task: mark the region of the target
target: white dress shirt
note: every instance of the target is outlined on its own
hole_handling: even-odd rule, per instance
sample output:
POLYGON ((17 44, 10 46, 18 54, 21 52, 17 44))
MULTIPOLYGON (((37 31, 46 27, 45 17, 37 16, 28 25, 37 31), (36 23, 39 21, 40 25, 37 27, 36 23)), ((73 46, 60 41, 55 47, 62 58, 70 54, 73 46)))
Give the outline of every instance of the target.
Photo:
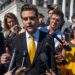
MULTIPOLYGON (((37 30, 34 34, 34 39, 36 48, 37 50, 37 46, 39 38, 39 30, 37 30)), ((26 35, 27 47, 28 48, 29 48, 29 41, 30 34, 26 31, 26 35)), ((29 51, 29 49, 28 49, 28 53, 29 51)))

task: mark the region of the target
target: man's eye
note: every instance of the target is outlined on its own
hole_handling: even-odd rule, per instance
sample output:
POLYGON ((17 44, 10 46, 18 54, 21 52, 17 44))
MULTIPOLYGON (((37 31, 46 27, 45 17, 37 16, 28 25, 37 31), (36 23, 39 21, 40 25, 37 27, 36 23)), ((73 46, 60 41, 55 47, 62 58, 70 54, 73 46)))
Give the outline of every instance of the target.
POLYGON ((26 17, 22 19, 26 21, 29 19, 31 20, 35 20, 35 19, 34 15, 33 17, 26 17))
POLYGON ((23 20, 27 21, 29 19, 27 18, 23 18, 23 20))
POLYGON ((35 20, 35 17, 30 17, 30 20, 35 20))

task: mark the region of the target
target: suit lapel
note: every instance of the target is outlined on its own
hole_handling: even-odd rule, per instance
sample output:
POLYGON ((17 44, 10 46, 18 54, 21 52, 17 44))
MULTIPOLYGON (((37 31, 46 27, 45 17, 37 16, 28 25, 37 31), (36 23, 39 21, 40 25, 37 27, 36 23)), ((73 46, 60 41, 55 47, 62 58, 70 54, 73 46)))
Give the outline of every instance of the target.
POLYGON ((42 42, 43 38, 44 40, 45 34, 42 33, 44 32, 39 31, 39 38, 37 46, 37 49, 35 55, 33 62, 33 64, 34 64, 36 60, 39 55, 39 54, 41 50, 42 42))
POLYGON ((27 46, 26 37, 26 33, 23 33, 23 39, 22 37, 23 41, 22 40, 23 45, 22 43, 24 50, 26 50, 27 54, 26 59, 27 57, 27 62, 30 66, 31 65, 29 55, 27 46))
MULTIPOLYGON (((35 62, 37 58, 38 57, 41 50, 42 49, 40 49, 42 44, 42 40, 43 40, 46 34, 46 33, 39 31, 39 38, 37 46, 37 48, 34 59, 32 64, 30 62, 30 60, 28 51, 26 39, 26 33, 23 33, 21 38, 19 38, 23 40, 21 40, 22 44, 21 42, 22 45, 20 45, 24 48, 22 49, 25 50, 26 50, 27 54, 26 58, 27 60, 28 65, 32 66, 33 65, 34 65, 35 62)), ((23 52, 24 52, 24 51, 23 51, 23 52)))

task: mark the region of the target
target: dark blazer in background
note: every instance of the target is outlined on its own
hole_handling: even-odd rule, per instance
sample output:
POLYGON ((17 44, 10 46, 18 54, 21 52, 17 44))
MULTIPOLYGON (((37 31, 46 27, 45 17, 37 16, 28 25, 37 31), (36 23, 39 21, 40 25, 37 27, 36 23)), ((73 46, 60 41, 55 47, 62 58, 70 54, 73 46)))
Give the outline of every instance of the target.
POLYGON ((0 56, 4 51, 4 37, 2 32, 0 32, 0 56))
POLYGON ((65 40, 68 41, 71 39, 70 36, 71 38, 72 26, 71 24, 69 27, 65 28, 63 34, 64 32, 65 38, 65 40))
MULTIPOLYGON (((2 32, 0 32, 0 57, 3 52, 4 54, 4 37, 2 32)), ((5 68, 4 65, 0 65, 0 75, 1 75, 5 72, 5 68)))

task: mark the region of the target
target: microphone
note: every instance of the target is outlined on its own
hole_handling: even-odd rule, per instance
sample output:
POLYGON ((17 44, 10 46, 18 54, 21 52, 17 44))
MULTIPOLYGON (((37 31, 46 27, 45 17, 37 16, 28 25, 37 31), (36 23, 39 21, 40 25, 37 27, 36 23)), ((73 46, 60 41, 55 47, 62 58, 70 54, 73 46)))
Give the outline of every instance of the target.
POLYGON ((43 64, 47 70, 49 73, 50 71, 50 69, 49 69, 47 61, 48 61, 47 55, 45 53, 41 53, 43 54, 40 54, 40 59, 43 64))
MULTIPOLYGON (((49 36, 55 38, 62 44, 63 44, 62 40, 58 38, 56 34, 54 33, 53 33, 49 36)), ((67 51, 71 51, 71 47, 69 45, 65 45, 63 46, 67 51)))
MULTIPOLYGON (((51 45, 47 42, 46 41, 45 46, 46 48, 50 48, 50 49, 54 54, 58 55, 58 52, 55 50, 54 49, 52 46, 53 45, 51 45)), ((64 59, 63 61, 62 59, 62 64, 65 65, 67 64, 67 62, 65 58, 64 59)), ((55 65, 52 61, 51 68, 53 70, 55 70, 53 69, 57 67, 52 67, 55 65), (53 66, 52 65, 53 63, 53 66)), ((49 39, 49 37, 53 38, 49 35, 47 38, 49 39)), ((63 43, 60 39, 59 40, 63 43)), ((53 55, 52 53, 51 57, 53 55)), ((52 59, 51 62, 53 59, 52 57, 52 59)), ((47 41, 49 41, 48 39, 47 41)))
POLYGON ((45 46, 46 48, 50 48, 53 53, 56 54, 57 54, 57 53, 52 46, 53 45, 51 45, 47 42, 46 41, 45 46))
POLYGON ((12 68, 16 59, 17 49, 15 48, 14 47, 13 51, 11 60, 9 66, 8 71, 12 70, 12 68))
POLYGON ((23 53, 23 57, 21 67, 23 67, 24 66, 25 58, 27 54, 27 52, 25 50, 23 53))

